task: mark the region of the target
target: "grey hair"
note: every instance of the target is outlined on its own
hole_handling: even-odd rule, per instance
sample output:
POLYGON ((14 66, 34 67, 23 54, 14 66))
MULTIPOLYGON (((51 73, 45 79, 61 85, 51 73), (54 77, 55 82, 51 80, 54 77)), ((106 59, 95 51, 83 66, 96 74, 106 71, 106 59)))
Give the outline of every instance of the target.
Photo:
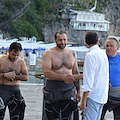
POLYGON ((112 39, 116 41, 117 43, 117 47, 119 47, 119 41, 117 37, 115 36, 108 36, 107 39, 112 39))

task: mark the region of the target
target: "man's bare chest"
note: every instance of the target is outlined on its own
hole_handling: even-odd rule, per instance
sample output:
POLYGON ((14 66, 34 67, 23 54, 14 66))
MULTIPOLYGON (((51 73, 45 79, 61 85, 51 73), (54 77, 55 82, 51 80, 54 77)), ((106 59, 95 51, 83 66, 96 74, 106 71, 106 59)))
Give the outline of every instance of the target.
POLYGON ((53 60, 52 58, 52 68, 55 69, 61 69, 59 68, 65 67, 69 69, 72 69, 74 63, 74 59, 73 56, 65 54, 66 55, 56 55, 56 58, 55 56, 53 60))
POLYGON ((5 62, 7 63, 3 63, 0 68, 0 71, 3 72, 10 72, 14 71, 19 74, 20 72, 20 65, 16 63, 9 63, 5 62))

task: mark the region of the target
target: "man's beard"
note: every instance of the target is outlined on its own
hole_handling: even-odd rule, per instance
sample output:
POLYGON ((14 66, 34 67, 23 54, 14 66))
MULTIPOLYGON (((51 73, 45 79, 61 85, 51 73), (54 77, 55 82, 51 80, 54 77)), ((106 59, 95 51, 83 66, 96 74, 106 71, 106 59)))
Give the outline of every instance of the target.
POLYGON ((15 61, 17 59, 12 60, 14 59, 11 59, 10 54, 8 57, 10 61, 15 61))
POLYGON ((64 49, 66 47, 66 43, 62 48, 61 44, 57 44, 57 47, 61 48, 59 49, 64 49))

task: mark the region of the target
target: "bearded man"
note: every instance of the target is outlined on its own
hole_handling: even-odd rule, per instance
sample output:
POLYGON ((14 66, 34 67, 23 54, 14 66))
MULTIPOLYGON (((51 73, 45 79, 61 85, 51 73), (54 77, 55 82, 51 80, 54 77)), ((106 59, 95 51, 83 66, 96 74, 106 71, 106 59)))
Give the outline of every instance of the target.
POLYGON ((0 57, 0 107, 0 120, 3 120, 5 115, 6 107, 8 106, 9 111, 10 115, 10 120, 22 120, 24 119, 25 103, 24 99, 21 94, 20 91, 19 84, 20 86, 20 81, 27 81, 28 79, 28 73, 25 62, 19 57, 20 51, 21 53, 22 48, 21 44, 16 42, 13 42, 10 46, 8 52, 9 54, 6 56, 0 57))
MULTIPOLYGON (((80 94, 79 80, 76 80, 74 76, 75 74, 79 74, 78 69, 77 61, 77 57, 74 51, 73 51, 67 47, 66 48, 67 40, 67 36, 66 32, 62 31, 59 31, 55 33, 55 36, 54 40, 56 44, 56 46, 51 48, 48 50, 44 52, 42 59, 42 67, 44 75, 46 78, 46 82, 45 86, 43 90, 45 99, 45 109, 47 116, 48 120, 55 120, 59 119, 60 113, 63 120, 70 120, 70 115, 71 117, 72 112, 74 112, 74 120, 79 120, 78 107, 77 103, 80 102, 81 97, 80 94)), ((81 77, 82 79, 82 74, 81 77)))

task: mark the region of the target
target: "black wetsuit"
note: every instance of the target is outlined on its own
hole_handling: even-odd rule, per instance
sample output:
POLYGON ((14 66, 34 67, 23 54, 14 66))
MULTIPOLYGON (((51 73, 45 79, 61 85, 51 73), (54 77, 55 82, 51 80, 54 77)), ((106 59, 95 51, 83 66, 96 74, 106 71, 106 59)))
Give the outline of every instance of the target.
POLYGON ((68 84, 63 81, 53 80, 46 80, 46 84, 43 90, 45 99, 45 109, 48 119, 49 120, 55 120, 57 118, 61 117, 62 119, 63 120, 70 120, 72 112, 74 113, 74 120, 79 120, 78 107, 76 97, 76 89, 73 82, 72 83, 68 83, 68 84))
POLYGON ((0 120, 3 120, 5 115, 6 107, 8 106, 9 111, 10 115, 10 120, 22 120, 24 119, 25 103, 25 102, 20 92, 19 86, 17 85, 1 85, 0 83, 0 96, 3 100, 5 105, 5 108, 0 110, 0 120))
POLYGON ((103 108, 101 116, 101 120, 104 120, 105 115, 107 111, 107 110, 112 111, 113 111, 114 115, 114 120, 120 120, 120 94, 119 90, 120 92, 120 87, 112 87, 114 88, 110 88, 109 91, 108 96, 109 94, 108 99, 107 103, 103 106, 103 108))

